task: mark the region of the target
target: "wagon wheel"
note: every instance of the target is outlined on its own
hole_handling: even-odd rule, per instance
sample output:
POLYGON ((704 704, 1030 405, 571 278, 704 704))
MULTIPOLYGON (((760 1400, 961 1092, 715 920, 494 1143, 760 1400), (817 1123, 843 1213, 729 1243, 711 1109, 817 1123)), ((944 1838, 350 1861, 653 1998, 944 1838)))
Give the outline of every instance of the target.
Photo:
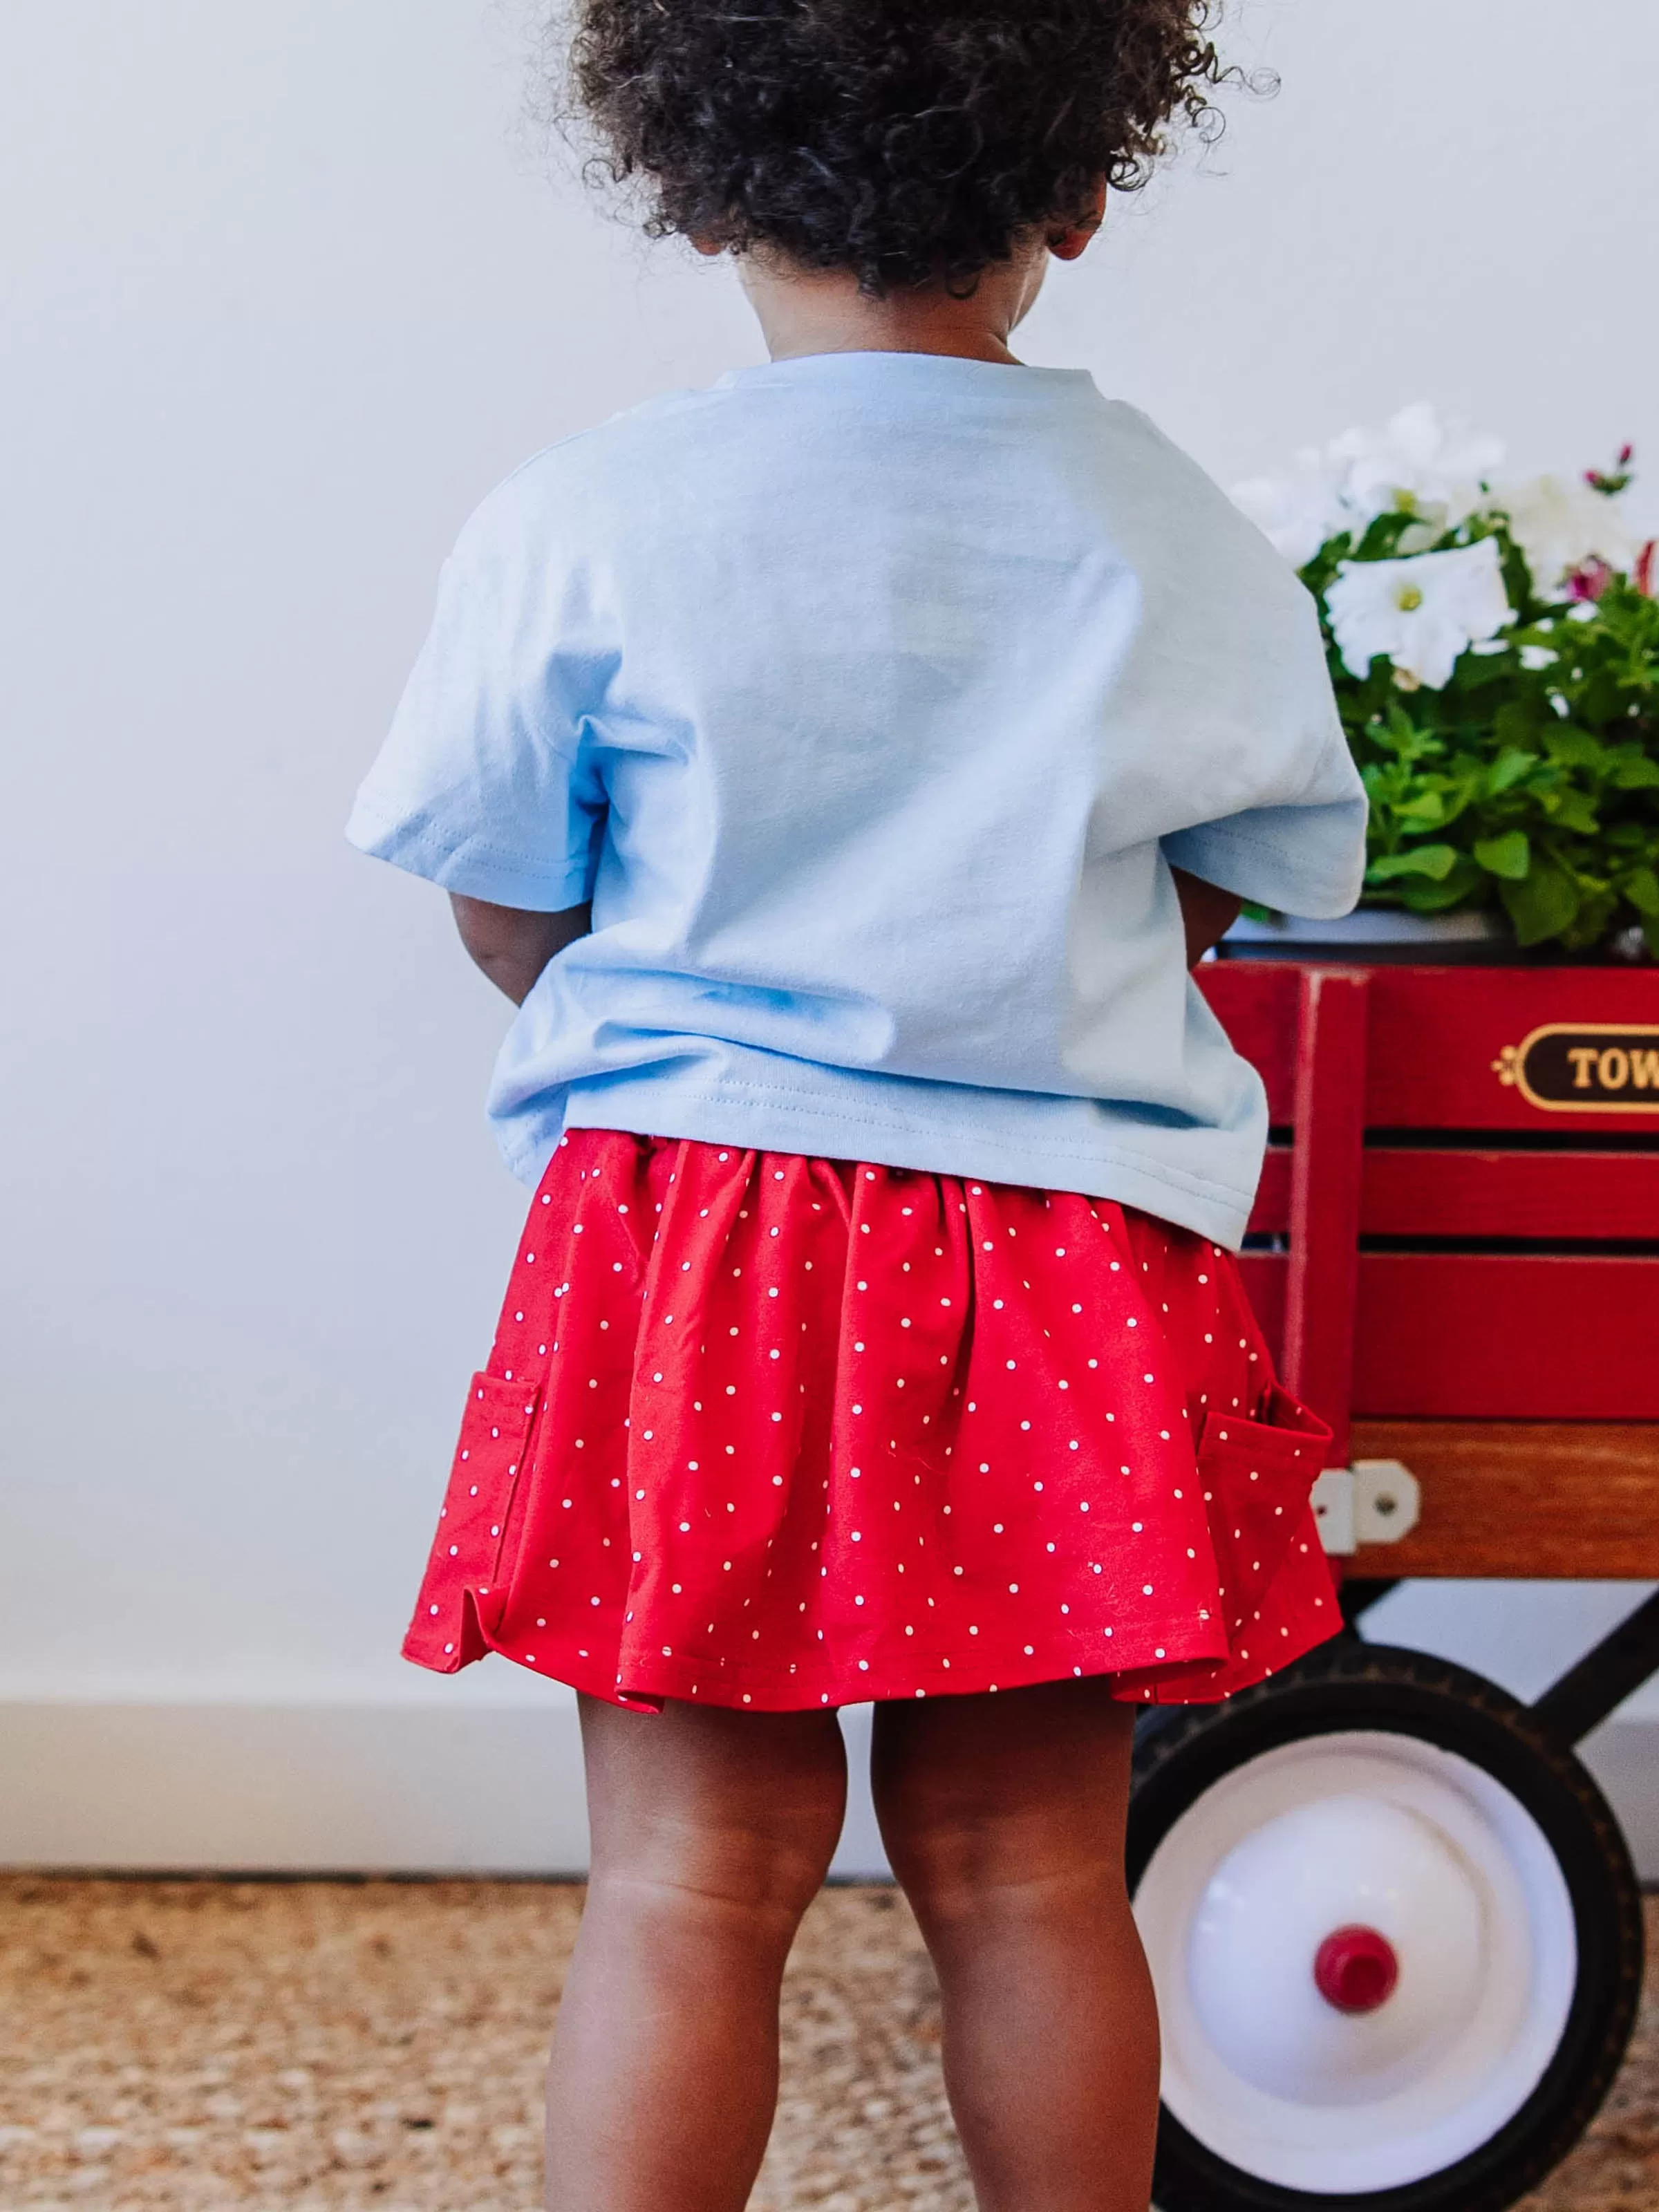
POLYGON ((1613 2081, 1633 2027, 1644 1958, 1640 1899, 1624 1839, 1599 1790, 1566 1745, 1493 1683, 1440 1659, 1343 1638, 1219 1707, 1176 1708, 1149 1716, 1137 1741, 1127 1870, 1163 2014, 1164 2082, 1154 2199, 1161 2212, 1502 2212, 1547 2174, 1579 2138, 1613 2081))

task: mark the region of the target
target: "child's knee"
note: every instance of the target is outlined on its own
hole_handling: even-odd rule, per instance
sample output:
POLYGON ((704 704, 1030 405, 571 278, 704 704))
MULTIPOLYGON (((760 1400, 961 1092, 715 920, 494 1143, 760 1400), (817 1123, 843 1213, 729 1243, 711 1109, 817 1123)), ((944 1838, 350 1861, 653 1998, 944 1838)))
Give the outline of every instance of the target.
POLYGON ((903 1706, 879 1709, 871 1778, 879 1824, 895 1872, 925 1918, 973 1917, 992 1912, 1036 1913, 1049 1901, 1099 1900, 1123 1887, 1123 1844, 1133 1716, 1096 1686, 1056 1682, 995 1698, 941 1701, 926 1713, 903 1706))
POLYGON ((823 1882, 840 1831, 840 1808, 793 1805, 758 1818, 729 1814, 702 1821, 678 1811, 638 1820, 595 1850, 591 1880, 594 1889, 631 1894, 639 1908, 653 1914, 738 1922, 790 1933, 823 1882))
POLYGON ((1125 1892, 1122 1838, 1111 1824, 1079 1818, 1076 1806, 1004 1808, 988 1802, 972 1805, 957 1790, 939 1794, 899 1782, 877 1792, 877 1807, 883 1838, 896 1877, 925 1924, 988 1927, 1012 1917, 1026 1922, 1056 1914, 1063 1917, 1086 1903, 1092 1908, 1125 1892))
POLYGON ((649 1887, 671 1900, 763 1917, 797 1918, 823 1882, 843 1822, 846 1793, 845 1753, 839 1731, 814 1714, 804 1726, 798 1717, 748 1716, 674 1706, 656 1720, 591 1707, 585 1711, 592 1875, 595 1883, 649 1887))
POLYGON ((896 1877, 923 1920, 972 1919, 984 1911, 996 1892, 1020 1879, 1018 1854, 998 1832, 999 1824, 945 1814, 900 1791, 877 1801, 883 1839, 896 1877))

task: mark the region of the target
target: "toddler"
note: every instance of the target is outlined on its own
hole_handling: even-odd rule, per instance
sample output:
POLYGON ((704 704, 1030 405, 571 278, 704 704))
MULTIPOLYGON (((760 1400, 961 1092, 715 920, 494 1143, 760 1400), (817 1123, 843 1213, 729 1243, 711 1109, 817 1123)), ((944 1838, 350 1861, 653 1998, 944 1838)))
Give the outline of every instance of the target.
POLYGON ((1265 1101, 1188 973, 1247 898, 1308 917, 1346 912, 1362 876, 1364 805, 1329 692, 1315 608, 1295 575, 1195 465, 1085 371, 1022 366, 1009 346, 1052 258, 1072 260, 1221 74, 1197 0, 588 0, 577 9, 573 80, 622 177, 649 192, 650 228, 735 260, 771 359, 636 408, 531 459, 483 502, 443 570, 434 626, 348 827, 352 842, 446 889, 468 951, 518 1006, 489 1101, 505 1157, 534 1192, 490 1356, 472 1384, 407 1656, 447 1673, 494 1650, 579 1692, 592 1815, 592 1880, 549 2075, 549 2203, 558 2212, 738 2212, 755 2180, 775 2102, 780 1975, 842 1826, 846 1775, 839 1707, 875 1701, 872 1783, 884 1839, 939 1969, 951 2104, 985 2212, 1146 2212, 1158 2105, 1157 2021, 1124 1885, 1123 1827, 1136 1708, 1222 1697, 1288 1662, 1338 1625, 1307 1499, 1326 1432, 1276 1382, 1234 1267, 1265 1145, 1265 1101))

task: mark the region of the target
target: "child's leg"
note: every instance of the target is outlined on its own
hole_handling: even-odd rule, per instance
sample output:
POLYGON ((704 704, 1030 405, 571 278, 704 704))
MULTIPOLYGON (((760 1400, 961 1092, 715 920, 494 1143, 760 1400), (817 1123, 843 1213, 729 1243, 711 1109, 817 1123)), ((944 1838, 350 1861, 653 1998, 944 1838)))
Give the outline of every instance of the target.
POLYGON ((778 1989, 798 1922, 822 1881, 842 1823, 847 1776, 842 1741, 834 1713, 756 1714, 672 1703, 656 1717, 581 1698, 592 1868, 586 1906, 562 1999, 550 2070, 547 2114, 548 2202, 551 2212, 738 2212, 746 2203, 768 2139, 777 2096, 778 1989))
POLYGON ((946 1696, 878 1706, 872 1763, 876 1807, 892 1864, 913 1905, 941 1978, 946 2086, 983 2212, 1147 2212, 1158 2092, 1158 2027, 1152 1984, 1127 1900, 1124 1838, 1133 1713, 1087 1679, 975 1696, 946 1696))

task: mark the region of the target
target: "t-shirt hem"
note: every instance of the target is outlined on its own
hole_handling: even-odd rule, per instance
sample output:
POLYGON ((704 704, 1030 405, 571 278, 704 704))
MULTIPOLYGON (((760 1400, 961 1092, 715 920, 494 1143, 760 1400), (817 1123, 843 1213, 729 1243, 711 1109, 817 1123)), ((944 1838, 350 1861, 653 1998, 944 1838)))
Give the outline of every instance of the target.
POLYGON ((1273 840, 1216 823, 1165 836, 1161 843, 1167 860, 1249 901, 1310 920, 1340 919, 1353 909, 1363 887, 1363 861, 1337 872, 1309 868, 1273 840))
MULTIPOLYGON (((1001 1140, 993 1133, 940 1128, 873 1112, 854 1123, 836 1109, 769 1096, 763 1105, 731 1085, 711 1085, 691 1098, 661 1091, 636 1105, 604 1087, 587 1098, 574 1091, 567 1104, 564 1127, 614 1128, 632 1133, 836 1158, 854 1158, 898 1168, 1077 1194, 1133 1206, 1236 1252, 1241 1246, 1255 1194, 1218 1186, 1105 1145, 1085 1156, 1063 1146, 1001 1140)), ((507 1165, 527 1184, 538 1182, 556 1144, 501 1129, 498 1139, 507 1165)))
POLYGON ((588 856, 572 857, 562 872, 555 875, 518 861, 514 856, 480 849, 473 841, 451 841, 427 830, 416 829, 360 793, 347 822, 344 836, 355 849, 431 882, 447 891, 526 911, 557 913, 583 903, 590 895, 588 856))

